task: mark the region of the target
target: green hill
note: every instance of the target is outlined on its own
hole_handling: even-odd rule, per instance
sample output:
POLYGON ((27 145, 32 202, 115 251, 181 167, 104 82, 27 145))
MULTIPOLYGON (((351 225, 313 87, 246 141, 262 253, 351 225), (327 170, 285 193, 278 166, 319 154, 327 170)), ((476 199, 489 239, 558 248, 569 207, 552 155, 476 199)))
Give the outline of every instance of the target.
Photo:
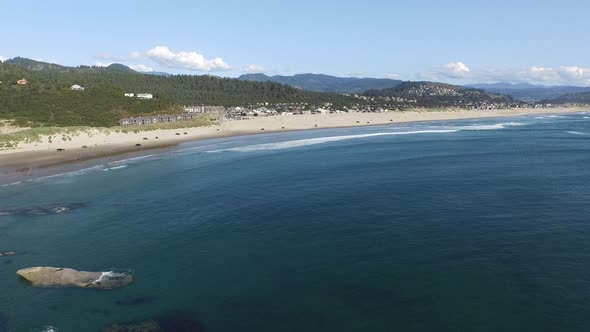
POLYGON ((108 67, 92 67, 88 66, 68 67, 22 58, 15 58, 0 64, 0 115, 0 119, 17 120, 18 123, 36 126, 66 126, 75 125, 108 126, 116 125, 119 118, 132 115, 181 112, 181 105, 199 105, 244 106, 265 102, 272 104, 283 103, 307 103, 313 105, 318 105, 328 102, 344 105, 349 105, 357 102, 354 98, 335 94, 303 91, 288 86, 270 82, 246 82, 233 79, 205 76, 176 75, 168 77, 138 73, 122 65, 112 65, 108 67), (152 93, 155 97, 152 101, 125 97, 123 92, 152 93), (68 88, 75 84, 84 86, 86 91, 72 91, 68 88), (31 83, 22 87, 15 83, 21 78, 25 78, 31 83))

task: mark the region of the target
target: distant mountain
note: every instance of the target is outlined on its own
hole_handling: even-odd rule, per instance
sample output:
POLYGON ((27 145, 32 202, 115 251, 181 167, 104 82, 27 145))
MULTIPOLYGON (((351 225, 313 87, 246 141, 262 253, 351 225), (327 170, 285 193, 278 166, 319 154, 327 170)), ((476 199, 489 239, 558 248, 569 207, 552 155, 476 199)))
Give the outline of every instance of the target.
POLYGON ((516 84, 506 83, 495 83, 491 84, 471 84, 465 86, 484 90, 489 93, 502 94, 507 95, 520 100, 528 102, 533 102, 545 100, 555 99, 565 95, 587 92, 590 92, 590 87, 566 86, 548 86, 536 85, 525 83, 516 84))
POLYGON ((18 57, 17 57, 4 61, 4 64, 8 64, 16 66, 33 71, 57 70, 67 69, 67 67, 57 64, 44 62, 26 58, 18 57))
POLYGON ((395 87, 401 83, 401 80, 386 79, 368 78, 338 77, 321 74, 299 74, 291 76, 268 76, 264 74, 244 74, 237 79, 244 81, 269 81, 288 85, 305 90, 325 92, 332 92, 344 94, 360 94, 371 89, 382 89, 395 87))
POLYGON ((423 107, 467 107, 480 108, 494 105, 501 106, 516 105, 521 103, 508 96, 492 94, 479 89, 434 82, 404 82, 393 88, 378 90, 369 90, 363 94, 366 97, 383 99, 393 103, 413 105, 423 107))
POLYGON ((569 104, 567 103, 576 104, 590 104, 590 91, 587 92, 577 93, 563 95, 557 98, 552 99, 548 100, 544 100, 543 102, 557 104, 569 104))
POLYGON ((105 68, 115 71, 126 72, 136 72, 133 70, 126 65, 115 63, 114 63, 110 65, 105 68))

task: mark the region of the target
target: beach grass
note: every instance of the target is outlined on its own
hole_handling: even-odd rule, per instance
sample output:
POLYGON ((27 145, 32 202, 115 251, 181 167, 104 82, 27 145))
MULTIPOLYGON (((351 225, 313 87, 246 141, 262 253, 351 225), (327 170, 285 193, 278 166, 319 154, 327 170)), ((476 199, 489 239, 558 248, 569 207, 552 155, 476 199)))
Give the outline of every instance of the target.
POLYGON ((5 134, 0 134, 0 149, 11 149, 15 148, 21 143, 30 143, 41 142, 43 137, 47 137, 50 142, 71 141, 73 137, 77 136, 82 133, 87 133, 91 136, 98 131, 108 135, 113 132, 128 133, 137 133, 145 131, 150 131, 162 129, 179 129, 186 128, 203 127, 217 124, 217 120, 208 115, 204 115, 195 120, 166 123, 162 123, 129 127, 90 127, 84 126, 62 127, 41 127, 29 128, 5 134))
POLYGON ((26 129, 5 134, 0 134, 0 149, 12 148, 16 147, 20 143, 27 143, 40 142, 43 136, 48 136, 51 141, 51 139, 60 140, 71 140, 71 137, 88 130, 93 129, 90 127, 77 126, 79 127, 39 127, 26 129))

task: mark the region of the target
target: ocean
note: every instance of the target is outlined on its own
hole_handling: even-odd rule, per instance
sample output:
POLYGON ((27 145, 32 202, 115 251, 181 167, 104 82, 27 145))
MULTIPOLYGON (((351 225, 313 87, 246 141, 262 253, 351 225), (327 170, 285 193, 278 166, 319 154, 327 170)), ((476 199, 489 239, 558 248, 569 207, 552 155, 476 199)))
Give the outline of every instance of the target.
POLYGON ((156 320, 163 331, 584 331, 590 330, 590 113, 405 124, 244 136, 184 143, 173 150, 104 163, 79 170, 0 187, 0 252, 15 251, 16 255, 0 257, 0 331, 78 331, 100 331, 108 325, 156 320), (135 282, 123 288, 108 290, 33 287, 14 273, 19 269, 33 266, 56 266, 88 271, 115 271, 132 273, 135 282))

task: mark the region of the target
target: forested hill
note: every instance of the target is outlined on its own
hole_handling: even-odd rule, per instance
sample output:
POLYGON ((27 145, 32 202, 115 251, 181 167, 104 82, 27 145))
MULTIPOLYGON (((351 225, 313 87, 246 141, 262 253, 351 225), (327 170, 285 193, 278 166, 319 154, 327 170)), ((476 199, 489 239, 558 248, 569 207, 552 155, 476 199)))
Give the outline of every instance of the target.
POLYGON ((581 92, 583 93, 578 93, 568 94, 561 96, 557 98, 543 101, 544 103, 561 104, 590 104, 590 92, 581 92))
POLYGON ((426 82, 404 82, 394 88, 378 90, 370 90, 365 92, 364 96, 370 98, 383 99, 393 102, 404 103, 408 103, 423 107, 481 107, 488 106, 505 107, 509 105, 515 105, 521 103, 510 97, 487 93, 482 90, 469 88, 442 83, 426 82))
POLYGON ((0 64, 0 119, 13 119, 22 124, 59 126, 76 125, 110 126, 116 125, 119 118, 131 115, 181 112, 181 105, 200 105, 245 106, 262 102, 274 103, 297 102, 319 105, 328 102, 345 105, 356 102, 354 98, 335 94, 303 91, 288 86, 270 82, 245 82, 233 79, 205 76, 176 75, 168 77, 138 73, 122 65, 112 65, 108 67, 69 67, 22 58, 15 58, 0 64), (142 100, 124 97, 124 92, 151 93, 155 96, 153 100, 142 100), (83 86, 86 91, 71 91, 70 87, 75 84, 83 86), (24 77, 29 81, 29 85, 17 85, 16 81, 24 77))
MULTIPOLYGON (((337 103, 351 101, 351 99, 334 94, 325 94, 303 91, 287 86, 271 82, 246 82, 228 78, 222 78, 213 76, 177 75, 168 76, 148 75, 137 72, 123 65, 113 64, 107 67, 91 67, 87 66, 69 67, 45 63, 23 58, 16 58, 6 61, 5 65, 11 65, 20 69, 27 69, 35 73, 34 77, 44 80, 54 80, 67 85, 78 84, 88 87, 103 85, 110 85, 131 92, 143 92, 166 96, 178 103, 185 104, 233 106, 239 106, 263 102, 275 103, 286 102, 301 102, 318 103, 330 101, 337 103)), ((22 72, 21 76, 27 74, 22 72)))
POLYGON ((401 83, 401 80, 389 79, 345 77, 338 77, 321 74, 309 74, 298 74, 291 76, 268 76, 264 74, 246 74, 239 77, 239 79, 245 81, 272 82, 289 85, 300 89, 312 91, 329 92, 348 94, 361 94, 366 91, 372 89, 382 89, 395 87, 401 83))

